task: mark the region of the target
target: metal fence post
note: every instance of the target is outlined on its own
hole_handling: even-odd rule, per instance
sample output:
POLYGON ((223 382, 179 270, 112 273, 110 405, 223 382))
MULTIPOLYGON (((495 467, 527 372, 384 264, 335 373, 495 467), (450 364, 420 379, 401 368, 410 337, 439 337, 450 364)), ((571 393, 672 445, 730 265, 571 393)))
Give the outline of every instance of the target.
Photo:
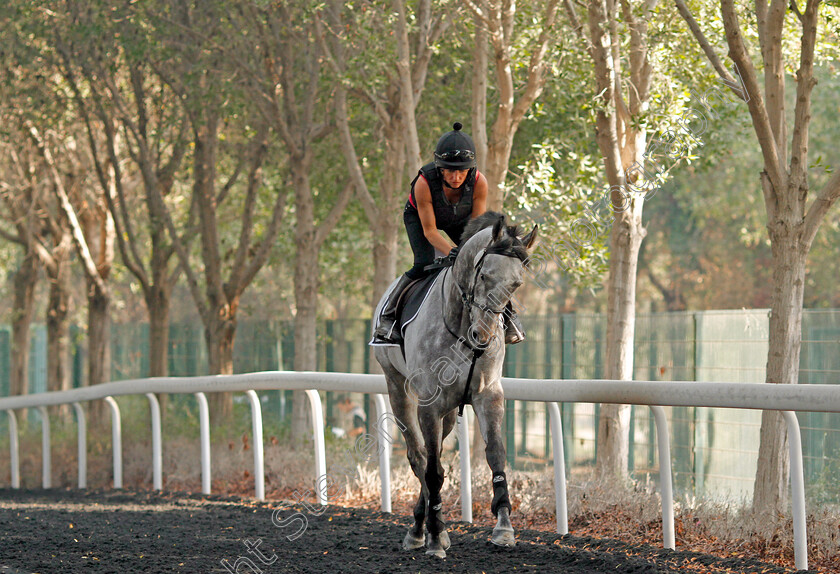
POLYGON ((112 397, 108 396, 103 399, 109 405, 112 415, 112 442, 114 477, 114 489, 121 489, 123 485, 122 468, 122 451, 121 428, 121 417, 119 407, 117 403, 112 397))
POLYGON ((154 393, 145 393, 150 404, 152 433, 152 452, 153 474, 153 488, 156 490, 162 490, 162 449, 161 426, 161 417, 159 401, 154 393))
POLYGON ((650 406, 656 424, 658 451, 659 449, 660 483, 663 529, 663 544, 665 548, 675 549, 674 509, 673 504, 673 489, 671 469, 670 440, 667 420, 664 408, 660 406, 650 406))
POLYGON ((792 501, 794 533, 795 567, 799 570, 808 570, 805 500, 803 463, 800 427, 795 413, 791 411, 780 411, 787 424, 790 459, 790 474, 792 501))
POLYGON ((262 424, 261 407, 258 396, 254 390, 249 390, 245 393, 248 398, 251 406, 252 424, 252 437, 254 453, 255 498, 258 500, 265 500, 264 475, 265 477, 264 464, 263 429, 262 424))
POLYGON ((200 391, 194 394, 197 400, 199 409, 200 431, 201 464, 202 474, 202 494, 211 494, 211 457, 210 440, 209 417, 209 409, 207 400, 205 394, 200 391))
POLYGON ((385 399, 385 395, 379 394, 373 395, 376 406, 378 424, 374 425, 377 429, 378 449, 380 460, 381 508, 383 512, 392 512, 391 496, 390 467, 390 436, 387 417, 385 416, 388 412, 385 399))
POLYGON ((457 435, 459 447, 461 478, 461 503, 462 521, 470 523, 473 523, 472 507, 471 455, 470 446, 470 429, 468 415, 465 408, 464 416, 457 417, 457 435))
POLYGON ((45 490, 51 488, 51 442, 49 416, 46 407, 40 406, 38 410, 41 416, 42 422, 42 486, 45 490))
POLYGON ((565 471, 565 453, 562 426, 562 418, 559 406, 555 401, 546 403, 550 416, 552 446, 553 448, 555 501, 557 528, 558 534, 568 534, 567 493, 565 471))
POLYGON ((19 452, 18 429, 16 414, 13 410, 6 410, 9 426, 10 448, 10 470, 11 488, 16 489, 20 489, 20 473, 19 452))
POLYGON ((78 486, 81 490, 86 488, 87 459, 86 452, 87 443, 86 440, 86 420, 83 408, 80 403, 74 401, 73 405, 77 420, 78 436, 77 442, 78 444, 78 486))
POLYGON ((322 403, 318 391, 310 389, 305 391, 309 400, 311 412, 313 428, 313 435, 315 450, 316 476, 316 496, 319 502, 322 506, 326 506, 328 502, 326 491, 326 484, 324 488, 320 488, 320 481, 326 474, 324 424, 322 403))

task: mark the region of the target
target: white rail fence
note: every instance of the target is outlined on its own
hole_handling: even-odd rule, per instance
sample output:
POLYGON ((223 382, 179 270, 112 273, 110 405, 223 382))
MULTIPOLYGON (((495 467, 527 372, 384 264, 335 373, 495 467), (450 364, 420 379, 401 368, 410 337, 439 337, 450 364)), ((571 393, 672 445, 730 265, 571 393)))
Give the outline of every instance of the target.
MULTIPOLYGON (((102 399, 109 405, 112 417, 113 467, 114 488, 122 488, 122 454, 120 409, 113 397, 144 394, 150 403, 152 432, 153 488, 162 489, 162 449, 160 409, 155 393, 195 394, 199 407, 202 491, 209 495, 211 486, 208 392, 244 392, 249 400, 252 416, 255 488, 255 498, 264 500, 264 465, 261 406, 255 390, 304 390, 308 396, 312 414, 315 457, 315 485, 326 475, 323 410, 318 391, 352 392, 373 394, 379 420, 377 431, 380 444, 392 442, 386 383, 383 375, 309 372, 261 372, 242 375, 156 378, 122 381, 67 391, 1 398, 0 409, 9 416, 11 487, 20 488, 18 428, 14 409, 38 408, 42 422, 42 486, 51 488, 50 426, 46 406, 73 404, 78 424, 78 488, 86 488, 86 424, 81 402, 102 399)), ((728 383, 580 380, 544 380, 504 378, 502 382, 506 399, 546 402, 549 410, 553 450, 557 527, 557 533, 568 533, 565 464, 559 403, 610 403, 645 405, 651 408, 656 426, 660 468, 660 486, 664 547, 674 549, 675 542, 669 432, 663 406, 684 406, 779 410, 787 423, 791 463, 791 483, 796 569, 808 569, 804 482, 800 429, 794 411, 840 412, 840 385, 780 385, 728 383)), ((457 433, 461 450, 461 482, 462 520, 472 522, 472 510, 468 421, 459 417, 457 433)), ((380 448, 381 507, 384 512, 391 512, 390 483, 390 448, 380 448)), ((326 488, 315 488, 319 503, 327 505, 326 488)))

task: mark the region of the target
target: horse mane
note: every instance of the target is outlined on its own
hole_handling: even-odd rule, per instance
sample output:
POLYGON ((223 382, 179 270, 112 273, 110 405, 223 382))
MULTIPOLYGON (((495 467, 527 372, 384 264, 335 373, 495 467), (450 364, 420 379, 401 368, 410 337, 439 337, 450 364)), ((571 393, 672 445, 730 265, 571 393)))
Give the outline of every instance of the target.
POLYGON ((500 239, 487 248, 487 254, 499 254, 517 257, 527 265, 528 261, 528 255, 527 250, 520 237, 521 232, 518 226, 507 226, 505 222, 506 216, 502 213, 491 211, 486 212, 468 222, 462 234, 460 246, 463 246, 472 237, 485 228, 500 225, 504 227, 505 232, 500 239))

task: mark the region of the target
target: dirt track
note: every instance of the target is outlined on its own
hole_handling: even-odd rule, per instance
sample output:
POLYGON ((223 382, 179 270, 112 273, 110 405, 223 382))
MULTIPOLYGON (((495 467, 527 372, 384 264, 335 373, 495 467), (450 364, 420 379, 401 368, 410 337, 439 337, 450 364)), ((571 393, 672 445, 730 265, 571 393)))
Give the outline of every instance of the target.
MULTIPOLYGON (((299 528, 301 521, 279 527, 272 524, 272 514, 278 503, 259 503, 241 498, 170 493, 59 490, 43 491, 16 491, 0 489, 0 573, 129 573, 142 572, 215 573, 232 572, 238 557, 250 558, 263 573, 416 572, 536 572, 636 574, 682 572, 779 574, 791 571, 764 563, 625 544, 612 540, 597 540, 530 530, 518 530, 515 549, 496 548, 488 542, 489 530, 457 523, 450 523, 452 546, 445 561, 426 556, 422 550, 407 553, 399 548, 411 518, 333 506, 318 517, 299 505, 282 509, 276 520, 288 520, 298 511, 307 516, 308 528, 293 542, 286 539, 299 528), (249 554, 244 542, 262 540, 255 553, 249 554), (259 563, 258 552, 271 564, 259 563), (220 561, 229 560, 227 569, 220 561)), ((255 572, 242 562, 238 574, 255 572)))

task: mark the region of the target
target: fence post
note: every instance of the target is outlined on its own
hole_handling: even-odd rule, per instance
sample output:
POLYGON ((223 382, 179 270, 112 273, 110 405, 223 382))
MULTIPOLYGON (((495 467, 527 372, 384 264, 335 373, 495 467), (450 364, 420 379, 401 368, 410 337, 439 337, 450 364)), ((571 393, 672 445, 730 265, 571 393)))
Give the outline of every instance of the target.
POLYGON ((673 488, 671 471, 670 440, 667 420, 664 408, 660 406, 650 406, 656 424, 658 451, 659 449, 660 483, 663 529, 663 544, 665 548, 675 550, 674 510, 673 503, 673 488))
POLYGON ((46 407, 40 406, 38 410, 41 416, 42 422, 42 486, 45 490, 51 488, 51 444, 49 416, 46 407))
POLYGON ((78 436, 77 442, 78 444, 78 485, 79 489, 86 489, 87 460, 86 453, 86 421, 84 411, 80 403, 74 401, 73 406, 77 418, 78 436))
POLYGON ((552 447, 553 445, 554 475, 555 499, 557 530, 558 534, 568 534, 567 493, 565 471, 565 452, 563 438, 561 411, 557 402, 546 403, 550 416, 552 447))
POLYGON ((391 496, 390 469, 390 435, 388 427, 388 423, 386 415, 388 411, 386 404, 385 395, 379 394, 373 395, 376 406, 377 418, 379 424, 375 425, 377 429, 378 448, 380 459, 381 507, 383 512, 392 512, 391 496))
POLYGON ((780 411, 787 424, 790 459, 790 475, 792 500, 794 535, 795 565, 798 570, 808 570, 808 564, 804 482, 802 450, 800 427, 795 413, 791 411, 780 411))
POLYGON ((255 497, 258 500, 265 500, 264 477, 264 458, 263 435, 261 408, 258 396, 254 390, 249 390, 245 393, 248 398, 251 406, 252 424, 252 437, 254 453, 254 465, 255 497))
POLYGON ((457 417, 457 435, 459 447, 461 478, 461 501, 462 521, 470 523, 473 523, 472 508, 471 458, 470 443, 470 429, 468 415, 465 408, 464 415, 457 417))
POLYGON ((122 451, 121 428, 121 417, 119 408, 117 403, 112 397, 108 396, 103 399, 109 405, 112 415, 112 445, 114 473, 114 489, 121 489, 123 485, 122 474, 122 451))
POLYGON ((305 391, 310 403, 313 428, 313 435, 315 450, 316 476, 316 496, 319 502, 323 507, 328 504, 326 489, 319 486, 321 478, 326 475, 324 428, 323 412, 321 399, 317 390, 310 389, 305 391))
POLYGON ((211 458, 210 441, 209 418, 209 409, 207 400, 205 394, 201 392, 194 393, 197 400, 199 409, 200 429, 201 465, 202 471, 202 494, 211 494, 211 458))
POLYGON ((20 489, 20 473, 19 452, 18 429, 16 414, 13 410, 6 410, 9 424, 10 450, 10 456, 11 488, 16 489, 20 489))
POLYGON ((152 438, 153 486, 154 490, 162 490, 162 450, 161 427, 161 417, 159 401, 154 393, 145 393, 150 404, 151 414, 152 438))

